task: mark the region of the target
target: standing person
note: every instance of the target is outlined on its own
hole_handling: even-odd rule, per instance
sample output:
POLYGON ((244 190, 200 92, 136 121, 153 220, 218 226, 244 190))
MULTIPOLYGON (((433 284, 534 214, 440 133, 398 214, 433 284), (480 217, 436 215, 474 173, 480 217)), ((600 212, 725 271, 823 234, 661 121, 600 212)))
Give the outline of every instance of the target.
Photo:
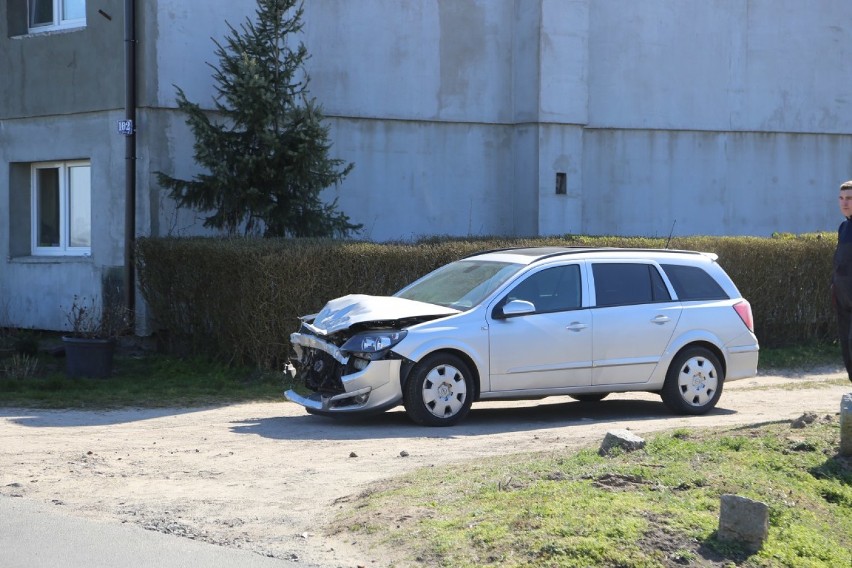
POLYGON ((841 184, 839 194, 839 206, 841 214, 845 217, 838 230, 838 241, 834 257, 831 285, 832 291, 832 299, 837 313, 839 338, 844 364, 850 381, 852 381, 852 324, 852 180, 841 184))

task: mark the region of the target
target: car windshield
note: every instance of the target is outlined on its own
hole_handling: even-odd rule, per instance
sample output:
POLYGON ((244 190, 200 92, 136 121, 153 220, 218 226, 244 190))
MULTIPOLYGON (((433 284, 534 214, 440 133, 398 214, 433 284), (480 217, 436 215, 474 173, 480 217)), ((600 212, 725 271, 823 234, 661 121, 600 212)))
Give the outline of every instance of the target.
POLYGON ((430 273, 399 291, 394 296, 444 306, 464 311, 478 304, 509 278, 523 268, 523 264, 477 260, 461 260, 444 266, 430 273))

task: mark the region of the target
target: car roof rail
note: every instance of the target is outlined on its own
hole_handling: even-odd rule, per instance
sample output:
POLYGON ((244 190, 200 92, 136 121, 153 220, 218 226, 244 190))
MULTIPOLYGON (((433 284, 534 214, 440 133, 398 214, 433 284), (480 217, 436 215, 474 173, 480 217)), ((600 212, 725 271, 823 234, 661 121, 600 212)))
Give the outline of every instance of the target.
POLYGON ((540 262, 552 258, 566 255, 590 252, 643 252, 667 254, 685 254, 709 256, 711 258, 718 257, 713 253, 707 253, 698 251, 675 249, 640 247, 600 247, 578 246, 552 247, 519 246, 517 247, 510 247, 490 249, 476 252, 467 255, 461 258, 468 258, 485 254, 523 250, 533 250, 537 248, 547 249, 545 248, 559 249, 534 259, 531 263, 540 262))

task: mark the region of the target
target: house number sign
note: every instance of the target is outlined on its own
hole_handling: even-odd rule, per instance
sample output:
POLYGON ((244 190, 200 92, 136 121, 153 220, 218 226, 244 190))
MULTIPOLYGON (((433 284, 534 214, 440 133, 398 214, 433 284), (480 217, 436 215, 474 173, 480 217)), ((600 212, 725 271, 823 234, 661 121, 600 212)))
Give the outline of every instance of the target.
POLYGON ((117 123, 117 127, 118 133, 124 135, 128 136, 134 134, 134 125, 132 120, 118 120, 117 123))

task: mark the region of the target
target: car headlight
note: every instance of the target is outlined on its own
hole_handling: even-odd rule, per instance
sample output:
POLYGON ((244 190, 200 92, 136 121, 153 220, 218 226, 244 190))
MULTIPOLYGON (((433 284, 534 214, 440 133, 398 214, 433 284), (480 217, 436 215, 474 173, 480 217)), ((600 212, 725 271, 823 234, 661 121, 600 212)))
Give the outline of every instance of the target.
POLYGON ((407 331, 390 331, 375 330, 357 334, 350 338, 340 349, 349 352, 357 356, 373 360, 379 359, 391 348, 397 344, 407 335, 407 331))

